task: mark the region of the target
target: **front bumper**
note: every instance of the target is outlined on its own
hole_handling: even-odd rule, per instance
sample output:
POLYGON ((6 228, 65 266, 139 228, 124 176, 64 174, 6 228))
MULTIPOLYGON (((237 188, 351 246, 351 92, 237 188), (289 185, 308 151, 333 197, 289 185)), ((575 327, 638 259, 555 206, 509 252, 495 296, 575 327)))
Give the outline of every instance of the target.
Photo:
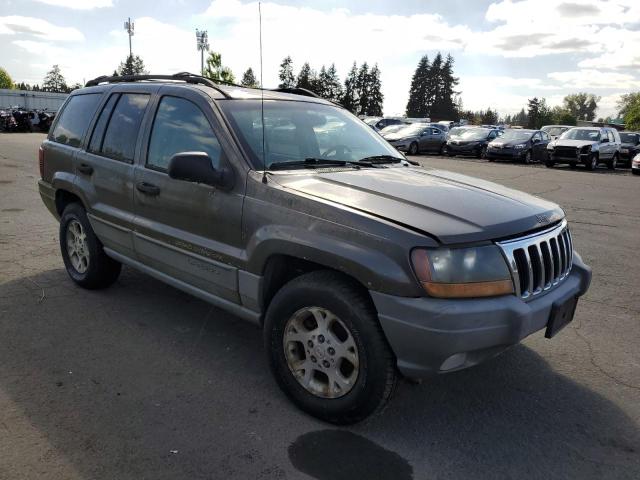
POLYGON ((490 159, 494 159, 517 160, 523 158, 527 151, 527 149, 496 149, 488 148, 486 153, 486 157, 490 159))
POLYGON ((473 155, 477 154, 481 151, 482 147, 480 144, 455 144, 448 141, 447 146, 448 153, 454 154, 473 155))
POLYGON ((527 302, 513 295, 480 299, 447 299, 398 297, 375 292, 370 292, 377 310, 382 327, 397 359, 397 365, 401 373, 411 378, 421 378, 470 367, 496 355, 529 335, 546 327, 552 307, 574 297, 582 296, 588 289, 591 279, 591 269, 584 264, 578 254, 574 252, 574 260, 571 273, 559 286, 545 294, 527 302))

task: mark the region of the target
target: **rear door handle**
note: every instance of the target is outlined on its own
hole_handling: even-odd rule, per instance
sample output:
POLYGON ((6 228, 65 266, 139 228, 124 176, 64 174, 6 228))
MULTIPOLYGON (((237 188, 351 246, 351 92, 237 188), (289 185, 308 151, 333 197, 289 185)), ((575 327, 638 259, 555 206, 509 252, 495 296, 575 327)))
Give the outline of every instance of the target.
POLYGON ((88 175, 92 175, 92 174, 94 170, 92 166, 88 165, 83 163, 77 167, 77 170, 82 173, 88 175))
POLYGON ((155 196, 159 195, 161 189, 157 186, 146 182, 140 182, 136 184, 136 186, 137 190, 141 192, 151 196, 155 196))

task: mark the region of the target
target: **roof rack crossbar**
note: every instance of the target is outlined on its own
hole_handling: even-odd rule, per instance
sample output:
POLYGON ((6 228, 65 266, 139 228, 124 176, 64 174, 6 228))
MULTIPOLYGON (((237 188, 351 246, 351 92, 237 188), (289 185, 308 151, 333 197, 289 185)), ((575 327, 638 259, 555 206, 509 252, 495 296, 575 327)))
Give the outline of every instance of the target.
POLYGON ((299 87, 283 87, 281 88, 273 89, 273 91, 277 92, 295 94, 305 96, 318 98, 322 98, 322 97, 311 91, 307 89, 299 87))
POLYGON ((140 75, 106 76, 101 76, 86 82, 85 86, 87 87, 96 86, 102 83, 132 82, 150 80, 174 80, 183 81, 187 83, 205 85, 215 89, 226 98, 231 98, 230 95, 220 88, 218 84, 205 77, 185 72, 181 72, 173 75, 158 75, 154 74, 140 75))

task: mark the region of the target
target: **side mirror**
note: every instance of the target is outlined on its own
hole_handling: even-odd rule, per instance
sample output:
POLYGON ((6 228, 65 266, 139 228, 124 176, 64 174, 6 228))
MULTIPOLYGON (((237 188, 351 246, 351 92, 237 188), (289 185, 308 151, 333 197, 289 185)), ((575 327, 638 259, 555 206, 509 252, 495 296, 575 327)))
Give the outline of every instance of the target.
POLYGON ((232 189, 234 182, 233 172, 228 168, 224 167, 218 170, 213 167, 211 159, 207 153, 203 152, 182 152, 174 154, 169 162, 168 173, 169 177, 174 179, 205 184, 218 187, 227 190, 232 189))

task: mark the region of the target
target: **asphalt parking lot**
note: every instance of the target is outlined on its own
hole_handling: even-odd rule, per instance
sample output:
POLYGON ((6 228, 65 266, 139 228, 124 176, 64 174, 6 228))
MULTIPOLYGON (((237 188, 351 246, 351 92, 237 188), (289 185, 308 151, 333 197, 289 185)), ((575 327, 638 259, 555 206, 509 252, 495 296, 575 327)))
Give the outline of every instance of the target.
POLYGON ((573 232, 575 247, 594 271, 591 289, 578 305, 575 321, 551 341, 539 333, 486 364, 416 385, 402 382, 385 414, 351 428, 335 428, 298 412, 276 387, 264 359, 259 329, 127 267, 114 287, 101 291, 82 291, 67 278, 59 252, 56 223, 37 196, 37 148, 44 134, 0 134, 0 479, 229 479, 354 479, 521 478, 640 478, 640 255, 640 179, 624 169, 615 172, 492 163, 476 160, 425 156, 415 157, 424 165, 478 176, 558 202, 565 209, 573 232))

